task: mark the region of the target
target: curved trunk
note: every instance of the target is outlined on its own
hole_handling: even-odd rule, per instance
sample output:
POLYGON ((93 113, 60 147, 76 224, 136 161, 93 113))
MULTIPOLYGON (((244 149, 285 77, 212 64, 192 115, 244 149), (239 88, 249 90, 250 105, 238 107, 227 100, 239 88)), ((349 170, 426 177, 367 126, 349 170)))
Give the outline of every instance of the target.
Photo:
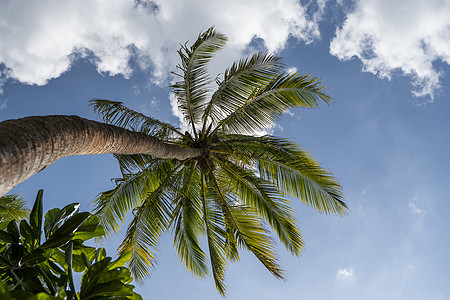
POLYGON ((0 197, 16 185, 63 157, 73 155, 114 153, 118 154, 148 154, 163 158, 171 158, 181 160, 202 155, 202 150, 167 144, 156 138, 145 134, 131 131, 111 125, 89 120, 76 116, 33 116, 24 118, 0 122, 0 197))

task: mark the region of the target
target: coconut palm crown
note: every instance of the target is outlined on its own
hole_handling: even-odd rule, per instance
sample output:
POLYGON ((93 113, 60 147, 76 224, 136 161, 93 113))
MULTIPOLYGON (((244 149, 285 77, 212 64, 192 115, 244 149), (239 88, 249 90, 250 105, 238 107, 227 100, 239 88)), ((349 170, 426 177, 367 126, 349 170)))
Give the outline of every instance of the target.
POLYGON ((189 130, 183 133, 180 129, 127 108, 120 102, 105 100, 91 100, 91 105, 105 122, 156 136, 166 142, 186 147, 202 149, 202 155, 184 160, 162 159, 148 155, 116 155, 123 177, 116 180, 116 188, 99 194, 95 200, 96 212, 109 232, 117 231, 128 213, 133 212, 133 217, 119 251, 131 251, 130 267, 139 280, 149 274, 161 234, 171 231, 174 237, 173 244, 181 260, 194 275, 204 277, 208 272, 208 259, 217 290, 224 296, 225 288, 224 282, 227 261, 239 261, 239 249, 248 249, 276 277, 283 278, 283 272, 278 263, 271 231, 275 232, 283 245, 297 257, 304 246, 291 205, 291 199, 297 199, 322 213, 344 215, 347 210, 339 184, 329 171, 323 168, 293 141, 268 135, 260 136, 254 135, 272 125, 287 110, 297 107, 314 108, 321 101, 331 103, 330 98, 317 78, 310 75, 288 72, 281 59, 273 55, 259 52, 232 64, 219 79, 211 80, 207 65, 216 52, 225 46, 226 36, 211 28, 201 34, 192 46, 183 45, 178 52, 181 59, 176 76, 180 78, 171 88, 178 102, 178 107, 189 130))

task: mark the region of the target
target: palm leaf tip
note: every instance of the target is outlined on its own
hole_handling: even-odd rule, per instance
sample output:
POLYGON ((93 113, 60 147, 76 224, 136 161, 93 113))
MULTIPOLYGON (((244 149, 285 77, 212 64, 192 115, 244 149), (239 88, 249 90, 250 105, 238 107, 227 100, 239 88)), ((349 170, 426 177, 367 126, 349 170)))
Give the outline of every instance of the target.
POLYGON ((185 120, 193 130, 196 136, 195 126, 200 124, 202 112, 202 108, 206 102, 209 91, 208 87, 211 82, 208 70, 207 65, 216 52, 223 48, 227 40, 226 36, 218 32, 212 27, 200 35, 196 42, 190 47, 182 46, 178 53, 182 63, 176 67, 183 73, 178 75, 182 79, 171 86, 171 87, 177 99, 180 111, 183 113, 185 120))

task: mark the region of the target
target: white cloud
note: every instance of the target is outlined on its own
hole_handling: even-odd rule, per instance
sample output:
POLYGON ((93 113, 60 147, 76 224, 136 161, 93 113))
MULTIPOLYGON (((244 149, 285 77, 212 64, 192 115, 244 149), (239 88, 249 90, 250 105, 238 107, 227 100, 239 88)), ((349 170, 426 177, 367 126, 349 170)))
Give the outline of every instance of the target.
POLYGON ((158 99, 157 101, 156 97, 152 97, 152 98, 139 105, 138 110, 140 112, 148 116, 153 116, 155 115, 155 111, 159 111, 160 109, 158 103, 158 99))
POLYGON ((172 108, 172 114, 178 118, 180 122, 181 132, 189 131, 188 130, 189 128, 184 120, 184 118, 183 114, 178 107, 177 99, 174 93, 170 93, 169 98, 170 103, 172 108))
POLYGON ((419 203, 418 198, 414 197, 413 201, 410 201, 408 204, 408 206, 411 212, 416 215, 422 216, 426 214, 426 212, 425 210, 421 208, 419 203))
POLYGON ((10 74, 9 70, 5 69, 2 70, 1 68, 2 66, 0 62, 0 95, 3 95, 3 87, 6 82, 8 79, 10 74))
POLYGON ((349 281, 353 280, 355 276, 355 275, 354 271, 352 267, 348 268, 339 269, 336 275, 336 278, 340 280, 349 281))
POLYGON ((99 0, 35 1, 25 1, 3 0, 0 5, 0 61, 9 71, 8 77, 14 78, 23 83, 41 85, 69 70, 74 60, 79 57, 89 57, 96 66, 98 71, 110 75, 130 76, 132 72, 129 62, 131 57, 137 58, 139 65, 145 69, 152 68, 154 82, 162 82, 177 62, 176 53, 180 43, 195 39, 198 33, 213 25, 230 37, 229 58, 235 59, 255 37, 261 38, 270 52, 282 49, 290 36, 309 42, 319 37, 317 21, 322 11, 320 5, 317 12, 310 17, 306 17, 306 10, 297 0, 253 0, 245 1, 233 0, 227 1, 187 0, 183 1, 173 0, 140 1, 124 0, 103 1, 99 0))
POLYGON ((140 87, 139 85, 133 85, 129 92, 133 95, 136 96, 140 95, 141 92, 140 87))
POLYGON ((423 215, 425 214, 425 210, 422 209, 418 207, 415 203, 411 202, 409 204, 409 208, 412 213, 418 215, 423 215))
POLYGON ((0 111, 2 111, 6 109, 7 108, 8 100, 6 99, 2 101, 0 99, 0 111))
POLYGON ((335 38, 330 43, 330 53, 342 60, 347 60, 357 57, 363 64, 363 70, 377 75, 382 78, 390 79, 393 73, 399 70, 405 75, 410 77, 414 87, 413 94, 418 97, 429 97, 431 102, 436 91, 440 86, 441 71, 433 66, 433 62, 440 61, 450 65, 450 0, 407 0, 401 1, 379 0, 358 0, 353 11, 348 14, 342 27, 337 30, 335 38))

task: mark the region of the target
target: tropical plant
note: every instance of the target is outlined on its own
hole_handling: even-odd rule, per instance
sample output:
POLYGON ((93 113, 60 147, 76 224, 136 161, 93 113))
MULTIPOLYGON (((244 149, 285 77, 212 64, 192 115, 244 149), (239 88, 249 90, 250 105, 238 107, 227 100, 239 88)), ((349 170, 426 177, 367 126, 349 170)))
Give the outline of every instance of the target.
POLYGON ((21 197, 17 194, 11 194, 0 197, 0 223, 7 222, 14 220, 18 221, 23 218, 27 217, 30 211, 25 207, 26 201, 21 197))
POLYGON ((70 204, 61 209, 55 208, 48 211, 43 220, 43 191, 39 190, 29 220, 21 220, 19 225, 13 220, 8 223, 2 223, 0 235, 0 298, 5 300, 14 299, 115 299, 142 299, 139 295, 133 292, 134 286, 128 284, 132 281, 131 272, 122 265, 130 257, 125 252, 117 260, 112 261, 111 257, 106 257, 106 251, 102 248, 96 248, 85 245, 84 242, 103 235, 104 231, 97 217, 87 212, 79 212, 79 203, 70 204), (79 292, 76 292, 73 272, 83 272, 79 292), (41 240, 43 234, 46 240, 41 240))
POLYGON ((297 107, 311 108, 318 106, 319 101, 332 102, 318 79, 310 75, 288 72, 280 58, 270 54, 258 52, 249 57, 236 62, 219 77, 212 81, 207 68, 208 61, 225 45, 227 37, 211 28, 199 36, 190 48, 186 44, 178 51, 181 61, 178 70, 179 81, 171 86, 188 130, 183 133, 180 129, 129 109, 120 102, 99 99, 91 100, 91 104, 104 122, 157 137, 166 143, 200 150, 202 155, 181 160, 165 159, 150 155, 116 155, 123 177, 116 180, 116 187, 100 194, 95 198, 96 212, 107 232, 116 232, 128 213, 133 212, 133 217, 120 248, 121 253, 131 252, 130 268, 139 280, 147 276, 154 259, 159 237, 171 229, 174 237, 173 243, 181 260, 194 275, 202 277, 207 274, 207 253, 211 264, 214 281, 219 293, 225 294, 224 278, 227 261, 239 261, 238 248, 250 250, 275 277, 282 278, 283 272, 279 265, 268 226, 276 233, 284 246, 297 257, 304 246, 291 206, 291 198, 298 199, 321 213, 344 215, 347 209, 341 191, 341 187, 331 173, 314 161, 306 151, 293 141, 268 135, 258 136, 254 135, 271 126, 287 110, 297 107), (202 249, 200 241, 201 236, 206 236, 207 252, 202 249))

